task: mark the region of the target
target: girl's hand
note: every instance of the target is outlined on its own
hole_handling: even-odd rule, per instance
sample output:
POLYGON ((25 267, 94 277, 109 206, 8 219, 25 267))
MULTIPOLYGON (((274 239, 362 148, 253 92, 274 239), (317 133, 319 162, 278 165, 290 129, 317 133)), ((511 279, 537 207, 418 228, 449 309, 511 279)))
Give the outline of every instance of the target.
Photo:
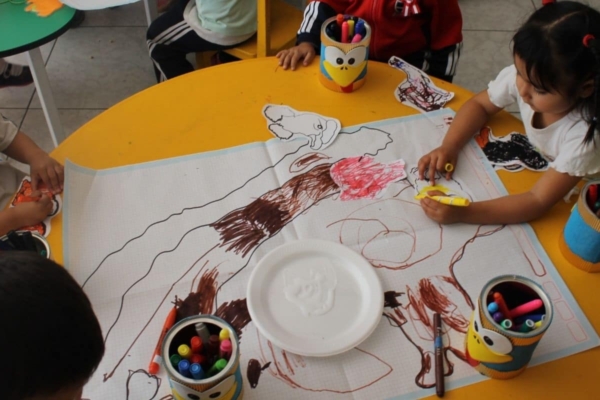
POLYGON ((11 218, 16 229, 37 224, 44 220, 53 210, 53 204, 51 198, 43 193, 38 200, 29 202, 20 203, 6 212, 12 212, 12 218, 11 218))
POLYGON ((64 187, 64 167, 59 163, 44 152, 40 152, 30 163, 30 171, 32 187, 33 192, 36 193, 40 179, 53 194, 61 193, 64 187))
POLYGON ((311 63, 314 58, 316 53, 313 45, 307 42, 303 42, 298 45, 288 49, 280 51, 276 56, 279 60, 279 64, 286 71, 290 66, 292 70, 295 70, 297 65, 300 60, 303 60, 303 65, 307 66, 311 63))
POLYGON ((438 171, 449 180, 451 177, 456 166, 459 151, 458 149, 448 146, 443 145, 422 156, 418 162, 419 179, 424 180, 426 171, 432 186, 435 185, 435 172, 438 171), (444 168, 448 164, 452 164, 452 168, 449 172, 444 168))
MULTIPOLYGON (((420 200, 420 204, 426 215, 431 219, 442 224, 450 224, 464 221, 464 213, 468 211, 468 207, 462 207, 446 205, 427 197, 420 200)), ((445 196, 444 192, 434 191, 430 191, 426 194, 430 196, 445 196)))

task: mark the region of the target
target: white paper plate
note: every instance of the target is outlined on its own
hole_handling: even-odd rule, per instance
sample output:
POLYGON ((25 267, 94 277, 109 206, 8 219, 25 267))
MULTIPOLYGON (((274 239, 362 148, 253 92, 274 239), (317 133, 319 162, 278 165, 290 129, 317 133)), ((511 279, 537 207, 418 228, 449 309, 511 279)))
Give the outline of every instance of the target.
POLYGON ((268 253, 256 266, 249 280, 247 295, 247 305, 252 320, 263 336, 282 349, 296 354, 308 356, 328 356, 338 354, 354 348, 369 336, 377 326, 382 316, 384 298, 381 283, 373 268, 364 258, 341 244, 319 240, 301 240, 285 244, 268 253))

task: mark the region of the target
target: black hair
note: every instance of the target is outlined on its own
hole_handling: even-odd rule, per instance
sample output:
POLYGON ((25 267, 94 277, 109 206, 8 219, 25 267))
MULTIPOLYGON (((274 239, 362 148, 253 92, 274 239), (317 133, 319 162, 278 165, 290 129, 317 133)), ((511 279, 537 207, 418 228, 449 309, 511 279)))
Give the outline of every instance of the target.
POLYGON ((0 253, 0 356, 2 360, 0 364, 0 400, 20 400, 35 396, 53 395, 63 389, 76 388, 85 384, 97 367, 104 353, 104 344, 101 329, 90 302, 80 286, 63 267, 32 252, 10 251, 0 253))
POLYGON ((573 103, 574 108, 578 109, 589 126, 584 140, 586 144, 592 142, 596 133, 600 116, 600 44, 597 39, 600 39, 600 13, 589 6, 573 1, 562 1, 546 5, 535 11, 513 37, 513 55, 518 55, 524 62, 528 79, 533 85, 550 93, 560 93, 573 103), (594 81, 594 90, 592 95, 586 98, 580 98, 581 87, 590 80, 594 81), (589 40, 587 47, 583 40, 586 35, 592 35, 594 39, 589 40))

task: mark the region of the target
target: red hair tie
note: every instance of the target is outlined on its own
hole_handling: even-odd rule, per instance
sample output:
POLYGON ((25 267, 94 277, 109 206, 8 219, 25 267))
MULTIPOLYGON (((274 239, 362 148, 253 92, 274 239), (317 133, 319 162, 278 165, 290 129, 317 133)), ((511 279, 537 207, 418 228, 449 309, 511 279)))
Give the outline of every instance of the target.
POLYGON ((596 39, 595 38, 594 35, 590 34, 586 34, 583 38, 583 40, 582 41, 585 47, 590 48, 591 44, 591 41, 596 39))
POLYGON ((555 0, 542 0, 542 4, 543 6, 554 3, 557 1, 555 0))

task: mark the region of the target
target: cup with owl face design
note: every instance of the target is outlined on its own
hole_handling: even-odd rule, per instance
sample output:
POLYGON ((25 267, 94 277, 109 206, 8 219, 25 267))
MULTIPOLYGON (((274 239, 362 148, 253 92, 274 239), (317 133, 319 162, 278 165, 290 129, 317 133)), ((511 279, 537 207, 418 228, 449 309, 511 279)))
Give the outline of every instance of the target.
POLYGON ((334 91, 348 93, 358 90, 366 81, 368 58, 371 35, 371 28, 365 21, 359 18, 344 15, 345 20, 340 22, 335 16, 324 22, 321 29, 321 50, 319 79, 324 86, 334 91))
POLYGON ((550 299, 538 284, 528 278, 515 275, 505 275, 494 278, 485 285, 478 299, 467 331, 465 355, 468 363, 482 374, 494 379, 507 379, 517 376, 525 370, 539 342, 549 327, 553 316, 553 308, 550 299))

